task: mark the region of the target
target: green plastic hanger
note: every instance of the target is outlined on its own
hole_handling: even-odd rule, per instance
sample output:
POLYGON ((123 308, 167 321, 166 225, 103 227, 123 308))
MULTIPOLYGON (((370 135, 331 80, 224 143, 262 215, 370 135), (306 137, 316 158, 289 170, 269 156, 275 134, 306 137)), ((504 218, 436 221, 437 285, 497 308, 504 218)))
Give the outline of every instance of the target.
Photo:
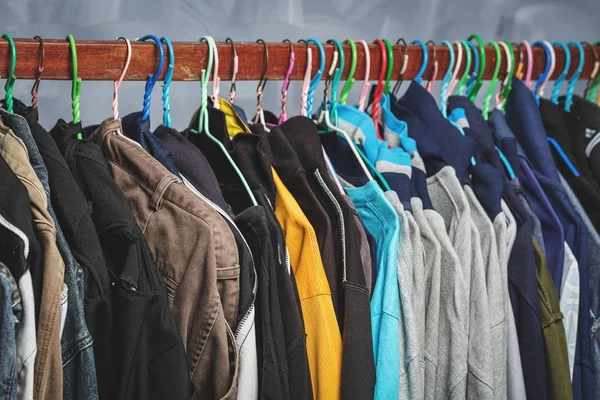
MULTIPOLYGON (((342 45, 337 39, 331 39, 326 42, 329 44, 334 44, 337 48, 339 55, 339 65, 336 66, 334 75, 333 76, 331 84, 331 100, 330 104, 331 110, 331 116, 333 120, 333 125, 338 126, 337 104, 338 105, 337 93, 342 74, 345 64, 345 57, 344 50, 342 45)), ((326 107, 327 98, 323 98, 326 107)))
POLYGON ((469 99, 474 102, 480 90, 483 83, 483 78, 486 66, 486 57, 485 48, 482 40, 480 36, 476 34, 472 34, 467 40, 470 41, 475 39, 477 43, 477 48, 479 52, 480 64, 478 73, 474 84, 468 94, 469 99))
POLYGON ((502 60, 500 47, 497 42, 491 41, 486 44, 493 46, 495 51, 496 60, 492 78, 484 99, 482 113, 483 117, 486 121, 488 120, 490 105, 492 98, 494 92, 498 83, 498 77, 502 60))
POLYGON ((356 70, 357 62, 357 50, 355 42, 351 39, 347 38, 349 39, 344 40, 342 44, 346 44, 350 45, 351 51, 351 62, 348 77, 340 95, 340 101, 339 99, 340 104, 346 104, 347 98, 355 81, 354 75, 356 70))
POLYGON ((464 47, 466 59, 466 64, 465 69, 456 89, 456 93, 461 96, 465 94, 467 79, 468 81, 469 73, 471 68, 472 60, 472 50, 465 40, 461 40, 460 43, 464 47))
POLYGON ((391 83, 390 83, 394 65, 394 55, 393 48, 391 44, 387 39, 383 38, 382 40, 386 46, 388 58, 388 61, 384 88, 382 93, 386 95, 390 93, 391 83))
POLYGON ((208 53, 208 63, 207 68, 201 71, 201 77, 200 81, 201 85, 201 104, 199 114, 198 130, 191 129, 191 132, 195 134, 199 134, 203 133, 219 147, 240 179, 254 206, 256 206, 257 202, 245 178, 233 160, 221 141, 217 139, 211 134, 209 129, 208 104, 208 84, 213 62, 213 55, 214 49, 212 43, 212 38, 208 36, 203 36, 199 41, 207 44, 209 48, 208 53))
MULTIPOLYGON (((80 96, 81 80, 78 76, 78 66, 76 46, 74 36, 68 33, 67 38, 70 45, 71 56, 72 64, 72 90, 71 94, 72 102, 72 108, 73 124, 78 124, 80 121, 80 96)), ((82 133, 78 131, 77 135, 77 139, 83 140, 82 133)))
POLYGON ((507 45, 510 50, 509 53, 510 57, 511 67, 502 85, 501 104, 499 105, 499 109, 504 112, 507 99, 510 94, 512 90, 512 80, 514 76, 516 69, 515 55, 512 43, 508 41, 503 42, 507 45))
POLYGON ((595 100, 597 89, 600 84, 600 75, 598 74, 600 67, 600 59, 596 51, 595 46, 600 45, 600 40, 592 45, 586 42, 583 43, 590 46, 595 59, 593 71, 592 72, 583 96, 585 98, 590 102, 594 102, 595 100))
POLYGON ((13 98, 12 94, 16 78, 15 74, 14 74, 16 66, 16 47, 14 42, 10 34, 3 34, 2 37, 8 41, 11 53, 11 62, 10 71, 5 84, 5 104, 6 108, 9 113, 13 113, 13 98))

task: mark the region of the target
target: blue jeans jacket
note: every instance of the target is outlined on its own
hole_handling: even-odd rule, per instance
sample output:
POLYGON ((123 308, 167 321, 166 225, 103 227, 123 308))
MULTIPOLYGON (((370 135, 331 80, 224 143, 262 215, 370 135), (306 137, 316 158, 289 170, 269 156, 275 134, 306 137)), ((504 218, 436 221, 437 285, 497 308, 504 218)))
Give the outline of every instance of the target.
POLYGON ((0 333, 1 347, 0 351, 2 355, 0 358, 0 398, 10 400, 17 400, 18 374, 16 348, 16 334, 22 314, 22 307, 20 293, 19 289, 9 270, 4 264, 0 263, 0 333))

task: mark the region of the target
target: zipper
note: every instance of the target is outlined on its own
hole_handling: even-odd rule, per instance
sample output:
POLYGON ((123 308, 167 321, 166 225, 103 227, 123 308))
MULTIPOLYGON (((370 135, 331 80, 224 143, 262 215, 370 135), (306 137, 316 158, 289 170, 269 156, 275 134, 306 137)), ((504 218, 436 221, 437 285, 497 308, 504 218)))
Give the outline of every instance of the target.
POLYGON ((340 225, 342 249, 343 275, 343 282, 346 283, 346 244, 345 240, 346 240, 344 220, 343 214, 340 206, 330 189, 326 185, 318 169, 316 169, 314 173, 320 186, 323 191, 329 199, 335 210, 337 215, 338 221, 340 225))
POLYGON ((255 280, 253 289, 252 304, 239 323, 234 334, 237 338, 242 326, 248 319, 254 306, 257 290, 257 278, 254 258, 249 246, 245 238, 237 226, 228 214, 198 191, 181 173, 180 176, 185 186, 193 192, 197 196, 204 201, 224 218, 229 221, 231 226, 237 231, 249 253, 254 271, 255 280))

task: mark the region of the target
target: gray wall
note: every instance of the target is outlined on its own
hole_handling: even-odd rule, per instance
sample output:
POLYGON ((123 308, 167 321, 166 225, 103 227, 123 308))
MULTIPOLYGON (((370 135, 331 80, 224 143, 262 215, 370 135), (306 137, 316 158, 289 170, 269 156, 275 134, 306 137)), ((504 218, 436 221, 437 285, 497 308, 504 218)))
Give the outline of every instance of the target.
MULTIPOLYGON (((457 40, 477 32, 483 39, 522 40, 583 40, 594 41, 600 39, 600 1, 593 0, 336 0, 122 0, 0 0, 0 20, 3 32, 9 32, 15 37, 30 37, 37 35, 47 38, 62 38, 70 32, 78 39, 112 39, 123 36, 133 39, 149 33, 168 36, 172 40, 197 40, 201 35, 210 34, 219 42, 229 36, 238 41, 297 39, 310 36, 323 40, 333 37, 372 40, 378 36, 395 40, 399 37, 441 40, 457 40)), ((50 126, 59 118, 70 119, 70 82, 41 82, 39 103, 42 122, 50 126)), ((81 111, 83 123, 92 124, 111 116, 112 82, 84 82, 82 86, 81 111)), ((184 127, 199 102, 199 84, 195 82, 173 82, 171 89, 171 104, 174 127, 184 127)), ((141 109, 144 82, 124 82, 120 92, 120 115, 141 109)), ((252 116, 255 100, 255 83, 239 83, 238 88, 238 102, 252 116)), ((268 82, 264 100, 265 107, 275 111, 279 110, 280 82, 268 82)), ((157 84, 153 97, 152 118, 154 127, 161 122, 160 88, 157 84)), ((299 102, 299 83, 291 83, 288 112, 295 115, 299 102)), ((28 101, 31 81, 16 81, 15 96, 28 101)), ((220 93, 228 93, 229 82, 223 82, 220 93)))

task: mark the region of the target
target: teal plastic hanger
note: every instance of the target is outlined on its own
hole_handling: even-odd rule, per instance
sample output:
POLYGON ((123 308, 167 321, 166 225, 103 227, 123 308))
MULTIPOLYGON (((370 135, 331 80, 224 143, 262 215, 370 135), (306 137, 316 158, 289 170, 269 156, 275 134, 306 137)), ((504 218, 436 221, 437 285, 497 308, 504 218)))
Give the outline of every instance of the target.
MULTIPOLYGON (((326 43, 331 44, 335 44, 339 54, 339 58, 338 56, 339 63, 335 70, 332 80, 331 85, 331 96, 330 107, 332 120, 334 126, 338 126, 338 120, 337 107, 338 101, 337 96, 337 92, 345 64, 345 60, 344 49, 342 45, 337 39, 331 39, 326 43)), ((323 101, 327 107, 327 100, 325 97, 323 101)))
POLYGON ((317 39, 313 38, 310 38, 305 41, 308 43, 314 43, 318 47, 319 53, 320 64, 318 69, 315 75, 311 80, 308 92, 307 109, 307 113, 309 117, 312 115, 313 104, 314 100, 314 94, 317 87, 321 79, 323 72, 325 68, 325 54, 324 49, 321 43, 317 39))
POLYGON ((467 39, 470 43, 471 40, 475 39, 477 43, 477 48, 479 52, 480 61, 480 65, 476 80, 469 92, 468 96, 471 101, 474 102, 480 90, 483 83, 483 78, 485 70, 486 64, 486 59, 485 48, 482 40, 479 35, 473 34, 467 39))
POLYGON ((257 202, 245 178, 231 157, 229 153, 222 143, 210 133, 209 127, 208 106, 208 84, 212 68, 213 60, 213 48, 211 38, 208 36, 204 36, 198 41, 207 43, 209 49, 208 52, 208 64, 206 68, 201 71, 201 77, 200 81, 201 85, 201 105, 199 115, 198 130, 191 129, 191 132, 195 134, 199 134, 203 133, 219 147, 238 176, 242 184, 251 200, 252 204, 256 206, 257 202))
POLYGON ((547 139, 548 141, 551 145, 556 150, 560 157, 569 169, 573 175, 575 177, 579 177, 580 175, 576 168, 572 163, 567 155, 555 139, 553 138, 548 137, 547 139))
POLYGON ((506 157, 497 145, 495 148, 508 174, 511 181, 515 179, 516 175, 515 177, 514 171, 511 165, 506 157))
POLYGON ((422 78, 426 69, 428 65, 428 50, 427 46, 424 41, 420 40, 421 39, 416 39, 411 42, 411 46, 417 44, 421 47, 423 56, 423 59, 421 67, 417 75, 414 79, 414 81, 420 84, 422 82, 422 78))
POLYGON ((12 37, 10 34, 3 34, 2 37, 8 41, 11 54, 11 62, 9 74, 6 81, 5 86, 5 104, 6 108, 9 113, 13 113, 13 95, 12 95, 16 78, 15 74, 16 62, 16 47, 12 37))
POLYGON ((351 61, 350 68, 346 82, 342 90, 340 97, 340 104, 346 104, 347 98, 355 81, 354 75, 356 70, 357 62, 357 49, 354 40, 350 39, 346 39, 343 43, 349 45, 351 50, 351 61))
POLYGON ((551 100, 553 103, 558 105, 559 103, 558 99, 560 91, 560 87, 564 81, 566 77, 570 67, 571 61, 571 56, 570 51, 568 47, 564 42, 560 41, 556 41, 551 44, 554 46, 560 46, 563 50, 565 54, 565 64, 562 72, 556 80, 552 91, 551 100))
POLYGON ((447 112, 446 108, 448 95, 448 90, 452 76, 454 68, 455 60, 455 55, 453 45, 449 41, 445 40, 441 43, 448 48, 449 56, 449 61, 448 68, 446 72, 442 81, 440 93, 440 102, 439 106, 440 110, 445 117, 447 117, 447 112))
MULTIPOLYGON (((71 93, 72 101, 72 108, 73 124, 78 124, 80 121, 80 94, 81 80, 78 76, 78 67, 76 47, 75 41, 73 35, 67 34, 67 39, 70 45, 71 56, 72 62, 72 89, 71 93)), ((78 140, 83 140, 82 133, 78 132, 76 136, 78 140)))
POLYGON ((489 111, 492 97, 498 83, 498 77, 502 60, 501 52, 500 47, 497 42, 491 41, 487 43, 488 47, 490 45, 494 47, 496 59, 495 66, 490 84, 486 92, 483 104, 482 114, 484 119, 487 121, 489 116, 489 111))
POLYGON ((466 58, 466 64, 465 69, 456 89, 456 93, 459 95, 465 95, 466 86, 470 71, 472 63, 472 50, 467 41, 463 40, 459 42, 462 44, 466 58))
POLYGON ((174 67, 175 59, 174 51, 170 40, 164 35, 161 39, 167 46, 169 61, 165 75, 164 79, 163 88, 163 94, 162 98, 163 102, 163 125, 171 129, 172 125, 170 113, 170 87, 173 75, 173 71, 174 67))
POLYGON ((569 80, 566 97, 564 109, 565 111, 570 112, 572 103, 575 86, 583 69, 585 62, 585 53, 582 45, 578 42, 571 41, 567 44, 570 46, 576 46, 578 50, 579 54, 579 62, 578 66, 576 70, 569 80))

